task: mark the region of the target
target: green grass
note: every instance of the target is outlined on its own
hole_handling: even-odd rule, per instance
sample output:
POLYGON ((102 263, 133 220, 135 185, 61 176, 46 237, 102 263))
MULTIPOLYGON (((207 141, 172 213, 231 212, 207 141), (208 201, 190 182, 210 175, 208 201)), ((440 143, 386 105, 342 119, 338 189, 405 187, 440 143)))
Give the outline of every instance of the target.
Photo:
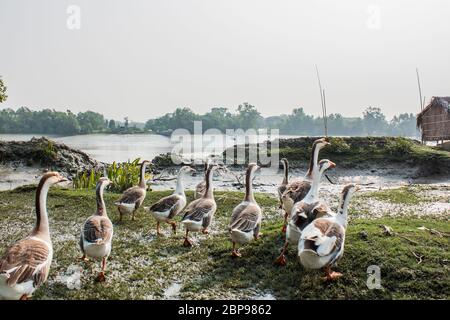
POLYGON ((413 205, 418 204, 422 199, 414 192, 412 187, 406 186, 401 188, 393 189, 388 189, 367 193, 362 196, 365 198, 373 198, 382 201, 384 201, 396 204, 402 204, 413 205))
MULTIPOLYGON (((278 205, 277 199, 269 195, 257 194, 256 198, 264 210, 263 230, 264 237, 241 248, 242 258, 234 259, 230 257, 231 244, 225 230, 233 207, 242 200, 243 194, 239 192, 215 192, 218 208, 210 235, 195 235, 196 245, 192 248, 183 247, 182 229, 177 235, 172 236, 168 226, 164 226, 165 237, 155 237, 155 222, 150 215, 140 210, 136 221, 125 219, 123 224, 115 224, 112 256, 109 260, 106 282, 100 284, 93 281, 99 269, 98 262, 91 265, 76 260, 81 255, 77 241, 82 223, 95 209, 95 199, 93 191, 54 189, 49 193, 48 206, 54 250, 54 257, 48 282, 35 293, 34 299, 164 299, 164 290, 175 282, 181 284, 180 298, 192 299, 233 298, 251 298, 268 292, 278 299, 450 299, 450 275, 448 263, 450 259, 449 238, 435 235, 416 228, 423 226, 450 234, 450 225, 446 219, 388 218, 372 219, 352 218, 348 228, 345 253, 336 270, 344 273, 344 277, 333 283, 322 283, 320 271, 308 271, 303 269, 296 258, 294 247, 289 249, 287 267, 278 267, 273 263, 283 243, 280 232, 282 222, 277 209, 278 205), (67 272, 68 266, 83 267, 80 290, 70 289, 58 279, 67 272), (378 265, 381 269, 381 283, 383 290, 369 290, 366 285, 367 268, 371 265, 378 265), (382 234, 381 224, 388 225, 393 228, 395 235, 390 237, 382 234), (368 234, 366 240, 359 236, 363 230, 368 234), (422 257, 420 264, 416 255, 422 257)), ((27 235, 34 222, 34 188, 26 187, 16 191, 0 192, 0 250, 27 235)), ((113 203, 120 195, 107 192, 106 199, 109 214, 114 223, 119 218, 113 203)), ((408 193, 401 190, 397 193, 366 195, 385 201, 400 201, 408 193)), ((170 192, 148 192, 144 205, 149 205, 170 192)), ((188 192, 188 197, 192 200, 192 192, 188 192)))

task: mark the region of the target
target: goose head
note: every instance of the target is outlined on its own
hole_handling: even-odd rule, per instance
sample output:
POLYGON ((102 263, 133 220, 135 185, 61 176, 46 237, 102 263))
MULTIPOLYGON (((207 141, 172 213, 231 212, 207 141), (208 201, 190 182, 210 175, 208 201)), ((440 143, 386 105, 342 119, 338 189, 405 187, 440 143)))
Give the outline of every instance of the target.
POLYGON ((324 159, 319 161, 318 168, 319 172, 322 173, 329 169, 335 168, 336 166, 337 165, 333 162, 327 159, 324 159))
POLYGON ((99 178, 99 179, 97 183, 98 186, 103 186, 105 187, 111 184, 112 182, 106 177, 103 177, 99 178))
POLYGON ((42 178, 41 181, 45 181, 46 182, 50 185, 53 185, 59 183, 68 181, 69 180, 60 174, 61 173, 55 172, 48 172, 50 173, 46 173, 42 178))
POLYGON ((351 183, 344 186, 342 191, 341 194, 341 199, 343 200, 350 199, 353 195, 353 194, 361 189, 359 186, 353 183, 351 183))
POLYGON ((252 177, 258 172, 260 172, 261 167, 259 166, 255 163, 249 163, 246 174, 252 177))
POLYGON ((181 167, 179 171, 179 174, 183 175, 191 173, 191 174, 195 174, 196 172, 196 170, 190 166, 186 165, 182 167, 181 167))
POLYGON ((326 139, 328 138, 321 138, 316 140, 315 140, 313 144, 313 148, 318 148, 320 150, 326 146, 331 145, 331 143, 326 139))

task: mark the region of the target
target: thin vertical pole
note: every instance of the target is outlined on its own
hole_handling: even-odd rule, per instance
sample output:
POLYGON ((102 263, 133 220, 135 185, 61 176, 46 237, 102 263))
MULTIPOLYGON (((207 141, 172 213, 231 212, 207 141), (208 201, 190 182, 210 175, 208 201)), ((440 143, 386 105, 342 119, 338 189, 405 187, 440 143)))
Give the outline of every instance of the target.
POLYGON ((423 109, 423 107, 422 100, 423 102, 422 95, 420 80, 418 68, 416 68, 416 72, 418 85, 420 100, 420 105, 422 111, 423 109))
POLYGON ((316 71, 319 87, 321 100, 322 112, 324 121, 325 135, 327 138, 327 129, 325 115, 325 104, 324 91, 321 84, 320 77, 317 65, 315 65, 316 71))
POLYGON ((325 133, 325 137, 329 136, 328 135, 327 124, 327 117, 326 102, 325 93, 325 89, 323 89, 323 115, 324 121, 325 133))

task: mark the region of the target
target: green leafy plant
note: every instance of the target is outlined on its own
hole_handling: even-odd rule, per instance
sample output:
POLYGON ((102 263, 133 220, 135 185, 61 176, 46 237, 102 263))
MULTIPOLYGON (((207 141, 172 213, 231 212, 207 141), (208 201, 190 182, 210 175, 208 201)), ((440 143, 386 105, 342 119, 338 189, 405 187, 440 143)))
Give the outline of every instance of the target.
POLYGON ((76 175, 73 180, 73 187, 79 189, 94 189, 98 180, 106 172, 108 178, 111 182, 110 189, 114 191, 121 192, 133 186, 138 184, 140 176, 140 158, 134 159, 136 160, 119 163, 114 162, 106 167, 104 172, 103 169, 86 171, 81 172, 76 175))

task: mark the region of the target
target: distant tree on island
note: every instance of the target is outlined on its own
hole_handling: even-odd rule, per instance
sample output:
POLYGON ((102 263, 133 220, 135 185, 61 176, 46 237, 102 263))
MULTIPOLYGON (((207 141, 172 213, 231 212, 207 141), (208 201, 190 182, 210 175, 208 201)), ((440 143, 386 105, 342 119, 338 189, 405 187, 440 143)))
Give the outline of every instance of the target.
POLYGON ((0 75, 0 103, 2 103, 7 100, 8 96, 7 97, 6 92, 7 88, 2 79, 0 75))

